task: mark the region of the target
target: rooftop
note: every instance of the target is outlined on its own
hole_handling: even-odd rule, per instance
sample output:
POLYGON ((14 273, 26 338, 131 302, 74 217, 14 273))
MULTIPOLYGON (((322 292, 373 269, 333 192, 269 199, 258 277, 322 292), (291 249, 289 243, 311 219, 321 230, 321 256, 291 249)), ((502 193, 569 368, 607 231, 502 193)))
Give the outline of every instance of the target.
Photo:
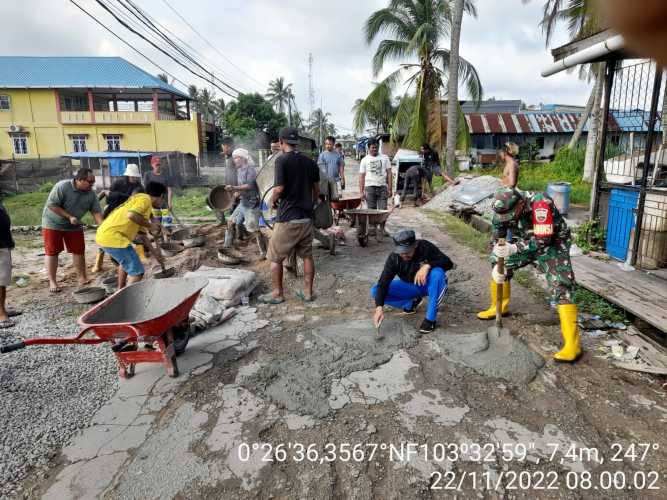
POLYGON ((158 89, 189 100, 188 95, 120 57, 50 57, 0 56, 0 88, 86 88, 101 89, 125 88, 140 89, 158 89))

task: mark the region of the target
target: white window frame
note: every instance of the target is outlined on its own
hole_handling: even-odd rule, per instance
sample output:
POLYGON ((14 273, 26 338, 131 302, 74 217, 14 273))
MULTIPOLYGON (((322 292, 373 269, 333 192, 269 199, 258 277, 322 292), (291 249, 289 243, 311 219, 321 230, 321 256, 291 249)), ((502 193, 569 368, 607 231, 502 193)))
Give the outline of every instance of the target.
POLYGON ((71 134, 70 137, 72 144, 73 152, 87 152, 87 135, 83 134, 71 134))
POLYGON ((104 138, 107 144, 107 151, 117 151, 121 150, 121 140, 122 136, 119 134, 104 134, 104 138))
POLYGON ((12 147, 14 155, 19 156, 24 156, 29 154, 29 150, 28 135, 25 133, 11 133, 12 147))
POLYGON ((0 111, 7 111, 11 110, 11 98, 9 95, 5 94, 0 94, 0 111), (3 102, 6 102, 6 107, 3 106, 3 102))

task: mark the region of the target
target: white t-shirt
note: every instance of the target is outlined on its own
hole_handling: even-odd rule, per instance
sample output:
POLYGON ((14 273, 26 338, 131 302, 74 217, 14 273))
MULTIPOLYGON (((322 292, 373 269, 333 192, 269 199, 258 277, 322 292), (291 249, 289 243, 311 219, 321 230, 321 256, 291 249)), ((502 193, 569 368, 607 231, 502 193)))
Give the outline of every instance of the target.
POLYGON ((359 174, 365 174, 365 187, 376 186, 381 187, 387 185, 387 171, 391 169, 389 158, 385 155, 381 155, 375 156, 367 155, 361 160, 359 174))

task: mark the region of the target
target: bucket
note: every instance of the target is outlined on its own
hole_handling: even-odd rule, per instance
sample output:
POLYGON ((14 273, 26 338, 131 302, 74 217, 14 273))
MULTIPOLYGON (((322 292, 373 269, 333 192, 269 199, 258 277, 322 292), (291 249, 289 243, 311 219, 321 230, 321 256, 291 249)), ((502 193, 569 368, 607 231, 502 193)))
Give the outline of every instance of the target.
POLYGON ((210 192, 208 196, 208 204, 212 209, 220 211, 226 210, 231 207, 233 202, 232 197, 225 189, 225 185, 221 185, 213 187, 210 192))
POLYGON ((561 181, 557 182, 549 183, 547 187, 547 193, 553 200, 561 215, 567 215, 569 210, 570 200, 570 195, 572 188, 570 183, 561 181))

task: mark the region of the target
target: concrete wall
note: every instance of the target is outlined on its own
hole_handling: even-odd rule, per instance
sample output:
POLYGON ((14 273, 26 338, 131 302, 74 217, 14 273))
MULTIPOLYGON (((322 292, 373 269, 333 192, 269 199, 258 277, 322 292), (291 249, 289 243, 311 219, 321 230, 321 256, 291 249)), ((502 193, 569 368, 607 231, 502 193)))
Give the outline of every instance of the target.
POLYGON ((18 124, 27 135, 29 154, 17 156, 16 160, 26 160, 42 158, 53 158, 74 151, 70 135, 87 135, 86 147, 88 151, 107 151, 107 146, 104 134, 121 134, 121 148, 125 150, 164 151, 179 151, 199 156, 201 150, 197 124, 199 115, 193 113, 192 120, 155 120, 153 114, 150 122, 133 124, 123 123, 114 124, 106 123, 96 123, 62 124, 57 109, 55 90, 18 90, 0 89, 0 94, 9 94, 12 108, 8 111, 0 111, 0 161, 14 158, 11 137, 7 130, 10 124, 18 124))

